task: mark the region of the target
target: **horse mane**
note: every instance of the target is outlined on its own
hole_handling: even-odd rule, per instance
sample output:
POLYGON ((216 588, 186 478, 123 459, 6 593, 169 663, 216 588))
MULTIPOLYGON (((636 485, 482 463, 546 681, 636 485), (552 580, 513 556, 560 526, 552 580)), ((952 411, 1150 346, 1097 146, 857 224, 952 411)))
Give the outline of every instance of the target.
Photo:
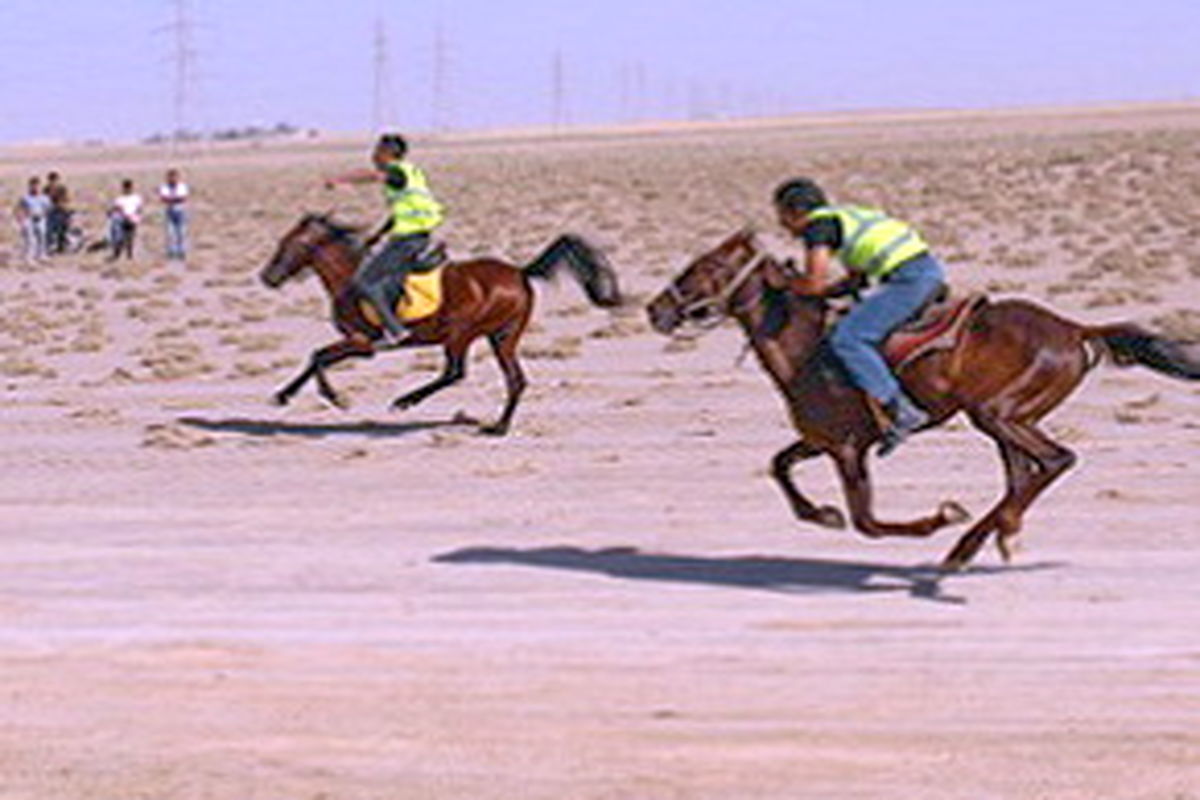
POLYGON ((358 225, 353 225, 335 220, 330 213, 307 213, 303 219, 303 223, 318 223, 328 231, 334 240, 347 240, 356 249, 361 249, 361 235, 364 228, 358 225))
MULTIPOLYGON (((816 306, 818 312, 823 314, 828 302, 823 297, 812 295, 803 295, 795 293, 785 286, 775 286, 764 280, 762 291, 764 312, 764 317, 760 330, 767 335, 776 336, 786 325, 792 317, 794 306, 816 306)), ((769 255, 765 257, 769 266, 779 270, 788 280, 799 278, 802 274, 791 259, 778 260, 769 255)))

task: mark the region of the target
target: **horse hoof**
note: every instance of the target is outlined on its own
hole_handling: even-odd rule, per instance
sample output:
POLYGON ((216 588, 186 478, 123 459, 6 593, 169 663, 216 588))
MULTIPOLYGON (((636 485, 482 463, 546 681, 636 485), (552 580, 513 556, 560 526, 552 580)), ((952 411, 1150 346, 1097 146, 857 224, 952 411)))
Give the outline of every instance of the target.
POLYGON ((962 506, 958 503, 953 501, 947 501, 940 504, 939 509, 939 515, 945 524, 953 525, 962 523, 968 521, 971 517, 970 513, 962 506))
POLYGON ((1011 564, 1015 556, 1021 550, 1021 540, 1014 535, 999 535, 996 539, 997 548, 1005 564, 1011 564))
POLYGON ((390 405, 391 409, 398 412, 405 411, 413 407, 416 404, 402 397, 393 401, 390 405))
POLYGON ((825 506, 818 509, 813 521, 820 526, 832 529, 845 529, 848 525, 844 514, 840 509, 830 506, 825 506))
POLYGON ((289 396, 282 393, 276 393, 272 398, 275 405, 282 407, 288 405, 290 400, 289 396))
POLYGON ((482 435, 489 436, 500 437, 506 435, 508 431, 508 426, 497 424, 489 424, 487 425, 481 425, 478 429, 478 433, 482 435))
POLYGON ((939 566, 939 570, 943 573, 949 574, 954 573, 959 573, 965 570, 967 566, 967 561, 958 556, 951 555, 944 559, 939 566))

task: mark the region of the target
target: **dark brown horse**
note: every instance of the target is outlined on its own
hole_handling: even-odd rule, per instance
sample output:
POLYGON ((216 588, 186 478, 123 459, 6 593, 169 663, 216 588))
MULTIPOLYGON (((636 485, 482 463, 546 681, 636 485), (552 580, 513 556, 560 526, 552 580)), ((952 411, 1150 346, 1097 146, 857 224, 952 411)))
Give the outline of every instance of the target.
MULTIPOLYGON (((1068 397, 1102 356, 1120 365, 1137 363, 1174 377, 1200 380, 1200 351, 1197 346, 1163 339, 1128 324, 1089 327, 1064 319, 1033 303, 1020 300, 1002 300, 978 307, 954 347, 929 352, 903 367, 899 376, 907 391, 931 413, 935 427, 961 411, 997 444, 1006 474, 1006 490, 1000 501, 965 533, 943 562, 949 570, 966 566, 994 531, 1002 557, 1011 558, 1011 540, 1020 530, 1024 512, 1043 490, 1075 464, 1075 454, 1040 430, 1038 422, 1068 397)), ((792 422, 802 438, 773 457, 773 473, 798 518, 836 529, 846 525, 839 508, 814 506, 793 484, 789 471, 797 461, 825 453, 836 462, 855 528, 868 536, 927 536, 943 526, 967 520, 967 513, 955 503, 945 502, 932 515, 906 522, 883 522, 874 517, 867 461, 868 448, 881 437, 880 422, 862 393, 850 386, 822 343, 829 309, 824 297, 796 295, 785 288, 796 272, 766 255, 751 231, 742 231, 694 262, 647 306, 651 324, 666 335, 690 322, 705 325, 730 315, 740 324, 759 360, 787 400, 792 422)))
POLYGON ((316 271, 332 301, 333 322, 343 338, 312 353, 306 369, 274 396, 283 405, 310 379, 316 379, 320 394, 333 405, 342 405, 325 374, 326 369, 350 357, 369 358, 381 350, 442 344, 447 362, 440 377, 392 401, 395 409, 407 409, 465 377, 466 357, 471 342, 486 336, 502 370, 507 390, 506 405, 497 421, 480 427, 480 432, 501 436, 507 432, 526 382, 518 357, 518 344, 533 311, 534 295, 530 280, 552 278, 563 263, 567 264, 593 304, 607 308, 621 303, 615 274, 602 255, 578 236, 560 236, 524 269, 490 257, 450 263, 443 268, 441 308, 432 315, 409 324, 410 336, 395 345, 382 346, 382 328, 364 316, 358 296, 349 283, 364 253, 356 229, 335 223, 323 215, 306 215, 282 238, 272 259, 259 275, 266 285, 275 288, 309 268, 316 271))

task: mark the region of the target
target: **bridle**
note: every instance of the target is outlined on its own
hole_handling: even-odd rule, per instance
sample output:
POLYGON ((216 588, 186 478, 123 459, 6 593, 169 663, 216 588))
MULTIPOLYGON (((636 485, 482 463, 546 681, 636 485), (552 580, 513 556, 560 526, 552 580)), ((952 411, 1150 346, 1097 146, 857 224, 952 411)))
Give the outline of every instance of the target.
MULTIPOLYGON (((336 226, 323 216, 315 216, 311 220, 320 224, 323 233, 317 241, 304 241, 295 245, 300 252, 294 256, 293 262, 301 265, 313 262, 323 257, 326 249, 332 244, 338 241, 342 234, 336 226)), ((294 275, 299 268, 289 274, 294 275)))
POLYGON ((721 291, 710 297, 704 297, 688 302, 678 284, 678 278, 667 287, 666 294, 679 306, 678 313, 683 323, 703 332, 718 327, 731 312, 730 303, 734 295, 738 292, 754 271, 758 269, 767 257, 766 253, 758 253, 737 271, 732 279, 721 291))

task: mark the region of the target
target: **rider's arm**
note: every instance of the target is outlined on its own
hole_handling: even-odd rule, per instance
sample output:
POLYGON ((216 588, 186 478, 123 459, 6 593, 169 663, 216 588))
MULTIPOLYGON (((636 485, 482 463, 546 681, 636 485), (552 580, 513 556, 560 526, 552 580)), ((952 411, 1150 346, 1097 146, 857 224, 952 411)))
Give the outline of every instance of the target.
POLYGON ((342 184, 352 184, 356 185, 361 184, 373 183, 381 181, 384 177, 380 172, 374 169, 366 168, 361 168, 337 175, 327 176, 324 181, 327 188, 332 188, 337 185, 342 184))
POLYGON ((841 226, 837 219, 827 217, 807 222, 798 234, 806 247, 805 274, 793 280, 792 290, 799 294, 820 295, 828 292, 831 278, 833 254, 841 245, 841 226))
POLYGON ((791 287, 792 291, 798 294, 811 295, 819 295, 825 293, 829 285, 829 276, 831 269, 832 249, 825 244, 807 247, 805 261, 805 273, 793 279, 791 287))

